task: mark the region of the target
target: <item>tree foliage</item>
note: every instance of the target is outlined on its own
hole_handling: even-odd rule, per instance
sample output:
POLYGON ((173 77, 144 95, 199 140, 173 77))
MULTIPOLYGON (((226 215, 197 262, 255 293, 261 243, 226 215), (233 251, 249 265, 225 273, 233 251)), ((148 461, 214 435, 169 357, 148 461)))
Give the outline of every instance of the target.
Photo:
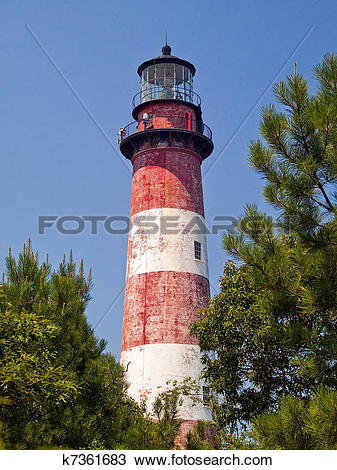
POLYGON ((299 449, 316 450, 337 449, 337 391, 326 387, 318 387, 313 393, 312 399, 308 401, 304 401, 290 396, 281 397, 279 409, 275 412, 271 413, 267 412, 257 416, 252 421, 252 428, 251 437, 256 443, 257 448, 270 449, 299 449))
POLYGON ((6 430, 6 434, 15 442, 24 431, 24 424, 33 417, 43 414, 48 407, 53 407, 57 409, 64 403, 69 402, 80 394, 75 375, 67 373, 63 365, 55 365, 55 355, 50 346, 57 333, 57 327, 44 317, 36 313, 23 310, 18 310, 7 301, 1 286, 0 293, 0 342, 1 346, 0 353, 0 403, 2 414, 2 423, 6 430))
POLYGON ((221 444, 217 430, 214 423, 205 421, 198 421, 196 428, 192 431, 188 433, 186 437, 186 450, 208 450, 221 449, 221 444))
MULTIPOLYGON (((323 403, 323 394, 320 402, 310 396, 318 386, 324 386, 326 395, 337 389, 337 229, 336 215, 337 149, 337 57, 333 54, 324 57, 322 63, 314 68, 317 85, 316 94, 310 95, 307 81, 294 70, 294 74, 274 86, 275 99, 284 107, 279 112, 274 104, 263 108, 260 129, 262 139, 250 144, 249 164, 265 179, 264 198, 278 212, 277 224, 254 205, 247 205, 243 217, 238 221, 236 233, 224 236, 224 247, 240 264, 239 269, 227 263, 221 283, 221 293, 211 301, 209 308, 201 312, 200 320, 192 327, 192 332, 198 336, 204 351, 205 375, 223 401, 214 405, 215 416, 225 435, 231 437, 235 423, 259 423, 257 416, 263 412, 264 422, 276 423, 286 410, 291 426, 296 429, 296 414, 323 403)), ((294 449, 306 445, 299 438, 294 449)))
POLYGON ((336 86, 337 58, 333 55, 325 57, 321 65, 314 67, 319 89, 315 95, 309 96, 307 81, 302 76, 295 74, 274 88, 277 100, 285 106, 285 112, 276 112, 273 106, 263 109, 260 131, 267 145, 259 141, 250 145, 250 163, 267 180, 264 192, 266 200, 278 210, 282 233, 277 232, 270 218, 258 212, 255 206, 248 206, 238 225, 239 235, 226 235, 224 242, 226 249, 233 255, 247 264, 253 284, 259 291, 261 309, 273 325, 281 325, 285 342, 290 341, 294 347, 293 364, 299 368, 298 373, 313 385, 320 384, 336 387, 337 319, 336 315, 337 269, 336 195, 335 191, 337 179, 337 91, 336 86))
MULTIPOLYGON (((24 248, 17 261, 10 253, 7 259, 7 278, 0 287, 0 436, 6 448, 62 448, 95 449, 114 448, 133 449, 172 448, 179 428, 179 421, 171 415, 163 417, 155 422, 149 414, 128 396, 123 367, 110 355, 104 353, 105 341, 97 338, 85 315, 85 309, 90 298, 91 276, 85 278, 82 260, 78 271, 71 255, 67 263, 64 257, 57 270, 53 270, 47 260, 40 264, 29 243, 24 248)), ((174 408, 174 403, 167 404, 162 396, 164 406, 174 408)))
POLYGON ((220 293, 212 299, 209 306, 200 312, 200 319, 191 326, 191 333, 196 335, 203 351, 204 377, 211 387, 217 398, 212 400, 212 410, 219 428, 226 428, 229 435, 233 435, 238 427, 245 427, 256 414, 277 403, 278 397, 285 393, 299 394, 302 389, 303 380, 295 375, 295 367, 291 362, 293 349, 292 345, 283 341, 283 331, 278 327, 273 327, 262 312, 259 303, 259 296, 251 281, 246 266, 238 267, 230 261, 225 264, 224 274, 220 281, 220 293))

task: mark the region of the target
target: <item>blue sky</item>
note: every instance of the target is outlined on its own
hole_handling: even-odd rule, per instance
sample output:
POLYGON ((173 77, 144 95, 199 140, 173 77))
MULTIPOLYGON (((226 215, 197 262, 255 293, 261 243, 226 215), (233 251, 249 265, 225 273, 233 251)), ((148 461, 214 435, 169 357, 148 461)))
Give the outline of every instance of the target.
MULTIPOLYGON (((201 96, 204 122, 213 129, 215 150, 204 164, 204 190, 206 221, 217 215, 239 216, 247 202, 254 202, 272 215, 271 209, 264 205, 261 195, 262 181, 247 165, 248 143, 258 137, 260 107, 274 101, 270 86, 274 77, 282 79, 292 72, 294 59, 298 62, 298 72, 307 76, 312 87, 312 66, 320 61, 323 54, 333 51, 336 43, 337 1, 258 0, 254 1, 150 1, 145 2, 101 0, 85 0, 31 1, 2 0, 0 7, 0 57, 2 68, 0 76, 0 153, 1 157, 0 252, 1 271, 10 245, 16 255, 29 236, 42 259, 48 251, 50 260, 54 265, 72 248, 76 259, 84 258, 86 270, 92 265, 94 282, 93 297, 87 311, 89 322, 96 327, 96 334, 108 340, 107 350, 119 357, 122 324, 123 298, 127 250, 127 235, 111 236, 100 229, 95 237, 87 230, 82 234, 70 236, 62 235, 51 227, 44 236, 38 234, 38 215, 128 215, 131 189, 131 174, 118 157, 108 140, 117 148, 117 130, 131 121, 131 98, 139 89, 139 78, 135 71, 141 62, 159 54, 167 32, 173 54, 191 61, 197 68, 193 89, 201 96), (40 42, 74 90, 68 86, 40 48, 28 28, 40 42), (73 94, 79 95, 96 124, 73 94), (217 156, 227 141, 231 141, 217 160, 217 156)), ((208 236, 209 263, 211 284, 216 290, 226 256, 221 247, 221 236, 208 236)))

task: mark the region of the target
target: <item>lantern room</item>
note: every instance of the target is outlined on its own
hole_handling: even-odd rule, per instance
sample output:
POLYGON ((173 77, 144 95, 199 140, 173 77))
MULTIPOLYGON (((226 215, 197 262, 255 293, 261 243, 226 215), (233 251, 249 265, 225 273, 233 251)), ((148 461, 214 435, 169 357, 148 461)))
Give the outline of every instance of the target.
POLYGON ((193 92, 193 77, 196 71, 194 66, 187 61, 171 55, 171 47, 167 44, 162 47, 162 55, 147 61, 140 65, 138 69, 138 73, 141 79, 141 91, 136 95, 134 105, 136 106, 150 101, 164 99, 180 100, 200 106, 200 97, 193 92))
POLYGON ((186 146, 200 155, 203 160, 213 151, 212 134, 210 128, 203 123, 200 97, 193 90, 193 80, 196 70, 192 63, 172 55, 170 46, 165 44, 162 49, 162 55, 146 61, 139 66, 137 71, 141 81, 141 89, 134 97, 132 102, 133 106, 132 115, 135 120, 119 130, 119 142, 121 151, 127 158, 132 159, 134 155, 144 149, 152 146, 156 147, 159 139, 161 145, 177 147, 186 146))

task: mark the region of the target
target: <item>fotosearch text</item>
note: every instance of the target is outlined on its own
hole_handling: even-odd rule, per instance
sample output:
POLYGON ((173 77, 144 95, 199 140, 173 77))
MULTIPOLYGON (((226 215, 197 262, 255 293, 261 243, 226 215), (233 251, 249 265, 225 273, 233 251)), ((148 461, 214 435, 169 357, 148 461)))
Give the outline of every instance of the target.
MULTIPOLYGON (((84 233, 88 233, 91 235, 97 235, 103 232, 112 235, 119 235, 128 234, 131 230, 136 234, 148 235, 161 234, 166 235, 189 234, 217 235, 225 232, 234 233, 239 220, 239 217, 228 215, 214 215, 207 224, 200 214, 193 213, 186 223, 186 216, 172 215, 160 215, 138 214, 130 218, 124 215, 42 215, 38 216, 38 235, 46 235, 48 231, 55 230, 60 234, 65 235, 78 235, 84 233)), ((279 222, 270 217, 276 231, 280 226, 279 222)))

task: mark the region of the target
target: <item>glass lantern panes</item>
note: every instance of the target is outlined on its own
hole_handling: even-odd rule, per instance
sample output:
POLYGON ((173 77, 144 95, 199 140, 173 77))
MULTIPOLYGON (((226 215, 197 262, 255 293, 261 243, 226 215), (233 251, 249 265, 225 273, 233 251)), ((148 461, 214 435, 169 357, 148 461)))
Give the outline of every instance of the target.
POLYGON ((175 99, 192 102, 193 77, 191 71, 186 67, 184 65, 172 63, 158 63, 147 67, 142 71, 141 80, 141 103, 158 99, 175 99))

